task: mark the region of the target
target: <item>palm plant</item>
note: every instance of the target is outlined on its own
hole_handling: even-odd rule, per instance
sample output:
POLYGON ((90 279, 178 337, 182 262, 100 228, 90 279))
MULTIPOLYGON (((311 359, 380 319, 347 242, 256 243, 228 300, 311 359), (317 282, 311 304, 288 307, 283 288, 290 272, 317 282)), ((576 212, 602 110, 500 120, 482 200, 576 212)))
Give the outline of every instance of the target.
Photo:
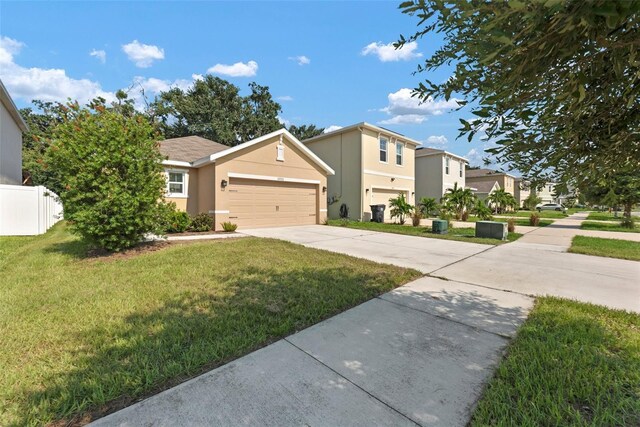
POLYGON ((476 197, 474 193, 470 189, 459 187, 457 183, 455 183, 453 188, 447 189, 443 198, 443 203, 450 205, 457 220, 461 219, 465 220, 468 213, 473 207, 475 203, 476 197))
POLYGON ((494 207, 494 213, 502 213, 507 207, 511 207, 515 209, 517 206, 517 202, 514 197, 504 189, 498 189, 489 195, 487 199, 490 204, 494 207))
POLYGON ((424 217, 428 217, 432 214, 438 210, 438 204, 435 198, 423 197, 420 201, 418 205, 420 211, 424 217))
POLYGON ((484 220, 490 220, 492 219, 491 210, 485 203, 484 201, 478 199, 475 204, 473 210, 474 213, 479 219, 484 220))
POLYGON ((398 218, 399 223, 403 225, 405 223, 407 215, 410 215, 414 208, 412 205, 407 202, 404 193, 400 193, 397 198, 389 199, 390 213, 391 218, 398 218))

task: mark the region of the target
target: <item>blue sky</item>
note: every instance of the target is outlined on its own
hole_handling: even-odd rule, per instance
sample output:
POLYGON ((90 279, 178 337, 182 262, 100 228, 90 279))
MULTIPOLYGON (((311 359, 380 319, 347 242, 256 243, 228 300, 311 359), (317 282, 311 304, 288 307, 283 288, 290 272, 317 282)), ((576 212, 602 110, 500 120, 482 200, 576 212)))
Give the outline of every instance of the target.
POLYGON ((436 81, 445 81, 452 69, 442 69, 428 75, 411 75, 418 64, 441 44, 441 36, 430 36, 398 52, 388 46, 401 34, 408 35, 416 28, 417 19, 400 13, 395 2, 17 2, 1 1, 0 6, 0 76, 19 107, 28 106, 31 99, 64 100, 69 97, 83 101, 99 94, 109 99, 118 88, 143 87, 150 96, 171 86, 187 87, 195 78, 208 72, 229 80, 246 92, 251 80, 267 86, 283 107, 281 118, 284 123, 303 124, 312 123, 322 127, 343 126, 365 121, 392 129, 431 146, 465 156, 474 164, 479 164, 484 145, 482 141, 456 140, 459 118, 470 118, 469 111, 451 111, 452 104, 439 99, 420 104, 410 97, 410 90, 426 77, 436 81))

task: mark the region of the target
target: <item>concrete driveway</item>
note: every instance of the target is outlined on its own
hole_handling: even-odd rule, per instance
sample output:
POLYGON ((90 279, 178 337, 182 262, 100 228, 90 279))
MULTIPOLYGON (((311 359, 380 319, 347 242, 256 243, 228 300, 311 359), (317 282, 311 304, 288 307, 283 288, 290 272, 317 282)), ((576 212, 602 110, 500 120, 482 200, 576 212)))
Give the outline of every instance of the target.
POLYGON ((491 248, 492 246, 469 243, 427 238, 338 227, 317 225, 243 230, 241 233, 259 237, 282 239, 309 247, 341 253, 378 262, 416 269, 424 273, 429 273, 491 248))

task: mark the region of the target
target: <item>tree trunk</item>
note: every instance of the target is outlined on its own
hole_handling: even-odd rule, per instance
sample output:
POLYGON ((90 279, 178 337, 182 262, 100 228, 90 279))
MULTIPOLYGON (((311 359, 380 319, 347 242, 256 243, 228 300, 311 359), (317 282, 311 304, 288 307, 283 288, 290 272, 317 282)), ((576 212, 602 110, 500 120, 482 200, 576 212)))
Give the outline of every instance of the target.
POLYGON ((626 202, 624 205, 624 217, 628 218, 629 220, 631 217, 632 203, 630 202, 626 202))

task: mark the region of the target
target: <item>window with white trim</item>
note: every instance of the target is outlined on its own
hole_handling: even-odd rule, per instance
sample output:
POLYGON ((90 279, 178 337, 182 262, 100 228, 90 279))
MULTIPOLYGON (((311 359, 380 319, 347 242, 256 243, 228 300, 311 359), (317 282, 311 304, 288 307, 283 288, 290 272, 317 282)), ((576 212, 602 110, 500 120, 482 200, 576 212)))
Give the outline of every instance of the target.
POLYGON ((381 136, 379 139, 379 158, 380 162, 388 163, 388 159, 387 154, 388 152, 388 139, 384 137, 381 136))
POLYGON ((168 178, 167 183, 167 192, 169 196, 182 196, 186 195, 186 172, 176 171, 167 171, 168 178))
POLYGON ((403 154, 404 144, 400 142, 396 142, 396 163, 399 167, 403 165, 403 154))
POLYGON ((445 158, 445 174, 448 175, 449 175, 450 167, 450 160, 449 158, 445 158))

